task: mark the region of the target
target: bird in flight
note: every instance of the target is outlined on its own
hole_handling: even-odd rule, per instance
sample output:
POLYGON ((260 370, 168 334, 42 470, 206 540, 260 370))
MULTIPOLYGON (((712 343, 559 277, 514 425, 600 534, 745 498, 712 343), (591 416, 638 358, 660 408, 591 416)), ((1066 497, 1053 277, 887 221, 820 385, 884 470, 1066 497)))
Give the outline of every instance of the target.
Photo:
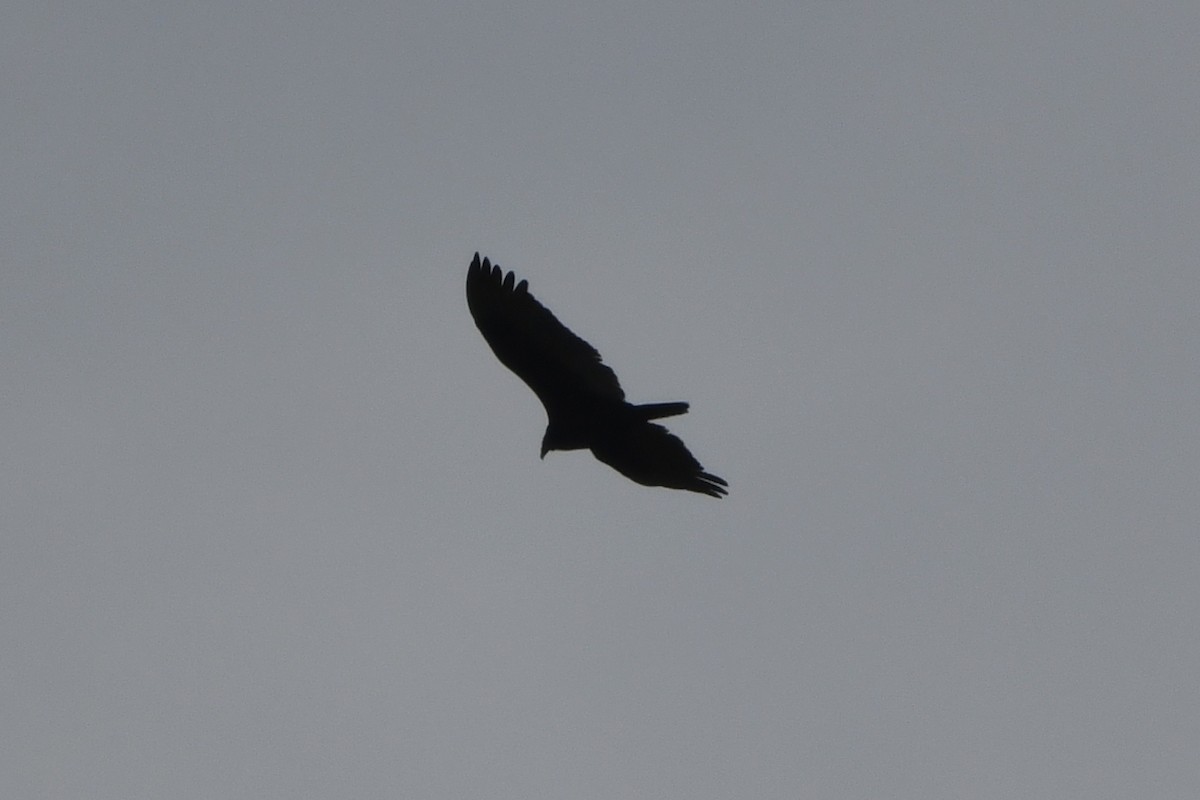
POLYGON ((477 326, 496 356, 534 391, 546 410, 548 422, 541 446, 542 459, 551 450, 590 449, 595 457, 637 483, 692 491, 718 498, 727 494, 727 482, 705 470, 680 439, 652 420, 687 413, 688 402, 629 404, 616 376, 593 347, 570 331, 529 293, 526 279, 517 283, 512 272, 506 273, 476 253, 466 275, 467 304, 477 326))

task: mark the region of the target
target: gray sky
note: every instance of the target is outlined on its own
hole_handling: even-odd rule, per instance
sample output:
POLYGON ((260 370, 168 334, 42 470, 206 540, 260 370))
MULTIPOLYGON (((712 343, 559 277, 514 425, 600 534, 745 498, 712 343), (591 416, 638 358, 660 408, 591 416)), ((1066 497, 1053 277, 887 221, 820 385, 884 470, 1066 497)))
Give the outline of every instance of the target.
POLYGON ((1193 3, 439 3, 13 3, 0 10, 0 437, 0 795, 16 798, 1193 798, 1200 794, 1200 417, 1199 6, 1193 3), (690 400, 693 410, 670 425, 732 490, 726 501, 633 485, 583 452, 537 457, 545 417, 534 396, 496 361, 469 319, 462 288, 475 249, 529 280, 534 294, 605 355, 634 401, 690 400))

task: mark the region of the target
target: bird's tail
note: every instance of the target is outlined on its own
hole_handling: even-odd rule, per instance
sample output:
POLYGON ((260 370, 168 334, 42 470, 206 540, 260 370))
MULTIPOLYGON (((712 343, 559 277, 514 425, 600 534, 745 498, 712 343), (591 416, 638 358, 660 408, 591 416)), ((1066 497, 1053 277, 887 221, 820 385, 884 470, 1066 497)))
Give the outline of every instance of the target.
POLYGON ((644 420, 649 420, 678 415, 686 413, 690 405, 686 402, 669 402, 667 403, 659 403, 641 404, 634 407, 640 417, 644 420))

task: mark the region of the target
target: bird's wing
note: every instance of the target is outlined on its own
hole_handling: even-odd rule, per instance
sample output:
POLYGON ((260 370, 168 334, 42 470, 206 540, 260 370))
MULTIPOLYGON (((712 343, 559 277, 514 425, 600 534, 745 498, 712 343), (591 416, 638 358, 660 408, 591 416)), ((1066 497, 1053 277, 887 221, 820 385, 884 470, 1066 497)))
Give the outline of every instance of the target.
POLYGON ((527 280, 516 283, 513 272, 506 273, 476 253, 467 275, 466 290, 468 305, 477 326, 497 357, 535 392, 549 413, 586 398, 624 401, 624 394, 612 369, 602 363, 600 354, 588 343, 571 332, 529 293, 527 280))
POLYGON ((612 467, 630 479, 647 486, 660 486, 697 492, 718 498, 726 494, 728 485, 725 480, 707 472, 679 438, 662 426, 648 422, 622 428, 593 443, 591 449, 596 458, 612 467))

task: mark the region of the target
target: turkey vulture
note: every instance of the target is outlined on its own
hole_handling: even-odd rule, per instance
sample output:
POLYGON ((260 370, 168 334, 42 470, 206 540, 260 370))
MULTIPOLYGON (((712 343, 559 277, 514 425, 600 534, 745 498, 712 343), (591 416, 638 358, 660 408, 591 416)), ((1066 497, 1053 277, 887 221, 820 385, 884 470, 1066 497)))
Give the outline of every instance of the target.
POLYGON ((497 357, 532 389, 546 409, 548 424, 541 444, 541 458, 550 450, 590 449, 595 457, 637 483, 692 491, 719 498, 727 493, 727 481, 705 471, 679 438, 651 420, 687 413, 687 402, 628 404, 616 376, 593 347, 566 328, 528 292, 528 281, 516 282, 513 272, 506 273, 476 253, 467 273, 466 293, 469 309, 481 333, 497 357))

